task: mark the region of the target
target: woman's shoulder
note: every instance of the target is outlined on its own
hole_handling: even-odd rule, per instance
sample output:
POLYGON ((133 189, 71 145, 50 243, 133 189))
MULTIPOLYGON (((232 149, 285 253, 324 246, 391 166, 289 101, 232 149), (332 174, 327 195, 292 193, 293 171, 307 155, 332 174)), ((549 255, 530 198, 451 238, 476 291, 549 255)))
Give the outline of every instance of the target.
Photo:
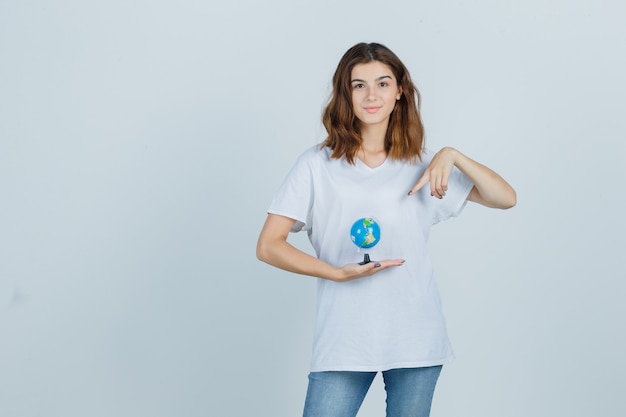
POLYGON ((306 149, 298 158, 298 163, 320 163, 329 161, 332 153, 332 150, 326 146, 320 143, 317 144, 306 149))

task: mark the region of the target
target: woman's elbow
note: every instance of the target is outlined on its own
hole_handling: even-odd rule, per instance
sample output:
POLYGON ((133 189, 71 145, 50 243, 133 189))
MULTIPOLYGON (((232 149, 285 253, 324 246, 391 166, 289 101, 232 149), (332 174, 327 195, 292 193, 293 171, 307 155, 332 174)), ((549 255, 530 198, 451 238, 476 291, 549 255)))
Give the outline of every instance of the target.
POLYGON ((260 237, 257 242, 256 251, 256 255, 257 259, 263 262, 267 263, 268 255, 268 251, 266 242, 262 239, 260 237))
POLYGON ((504 199, 500 208, 504 209, 508 209, 512 208, 516 205, 517 201, 516 192, 512 189, 511 189, 506 198, 507 199, 504 199))
POLYGON ((257 243, 256 251, 256 255, 257 259, 261 261, 272 265, 275 258, 278 246, 276 241, 272 239, 265 237, 261 236, 257 243))

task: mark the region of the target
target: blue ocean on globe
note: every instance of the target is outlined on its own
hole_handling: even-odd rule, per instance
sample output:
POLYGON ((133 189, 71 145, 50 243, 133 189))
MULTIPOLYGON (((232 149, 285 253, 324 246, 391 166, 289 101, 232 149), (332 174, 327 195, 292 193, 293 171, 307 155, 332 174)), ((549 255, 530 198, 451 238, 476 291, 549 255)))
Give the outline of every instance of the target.
POLYGON ((373 218, 368 217, 357 220, 352 226, 350 232, 352 241, 358 248, 370 248, 378 244, 380 237, 380 226, 373 218))

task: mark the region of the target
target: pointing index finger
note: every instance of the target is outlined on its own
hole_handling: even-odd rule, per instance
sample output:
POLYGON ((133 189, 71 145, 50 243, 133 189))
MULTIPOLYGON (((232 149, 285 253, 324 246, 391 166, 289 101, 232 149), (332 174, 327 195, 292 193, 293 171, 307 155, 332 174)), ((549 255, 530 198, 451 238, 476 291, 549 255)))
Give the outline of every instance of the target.
POLYGON ((424 174, 418 181, 411 189, 408 193, 409 197, 410 196, 414 194, 420 189, 428 182, 429 182, 429 177, 427 173, 424 173, 424 174))

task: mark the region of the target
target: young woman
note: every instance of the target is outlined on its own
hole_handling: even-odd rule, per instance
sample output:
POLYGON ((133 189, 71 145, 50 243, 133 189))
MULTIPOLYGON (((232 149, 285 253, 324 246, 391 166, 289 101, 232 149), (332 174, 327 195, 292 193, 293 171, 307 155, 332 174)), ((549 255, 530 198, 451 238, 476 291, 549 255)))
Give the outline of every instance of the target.
POLYGON ((424 148, 419 96, 407 70, 395 54, 383 45, 360 43, 349 49, 341 59, 334 75, 332 96, 322 118, 329 137, 320 145, 313 147, 300 156, 271 203, 257 246, 257 258, 281 269, 318 278, 318 306, 311 369, 304 411, 304 417, 355 417, 376 373, 382 371, 387 395, 387 416, 429 416, 433 392, 442 366, 453 358, 426 245, 431 225, 460 213, 467 200, 490 207, 506 209, 516 205, 516 195, 511 186, 496 173, 452 148, 445 148, 434 154, 424 148), (353 222, 364 218, 378 225, 380 233, 369 253, 374 260, 366 263, 349 235, 353 222), (310 256, 287 242, 288 233, 306 230, 317 256, 310 256))

